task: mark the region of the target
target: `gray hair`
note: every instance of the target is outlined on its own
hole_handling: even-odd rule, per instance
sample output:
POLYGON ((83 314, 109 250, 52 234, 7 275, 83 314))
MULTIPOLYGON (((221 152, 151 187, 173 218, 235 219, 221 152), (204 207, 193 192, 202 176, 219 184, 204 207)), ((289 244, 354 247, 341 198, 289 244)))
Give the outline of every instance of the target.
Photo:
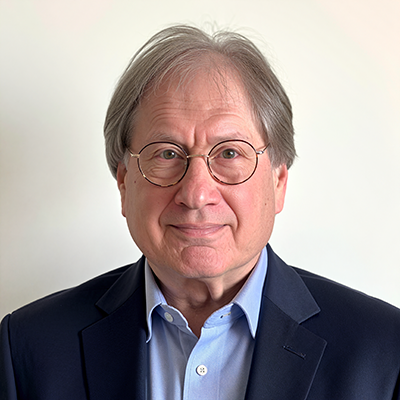
POLYGON ((256 119, 260 124, 269 144, 269 155, 273 168, 285 164, 289 169, 296 156, 291 104, 284 90, 265 57, 249 39, 237 33, 226 31, 220 31, 210 35, 197 28, 184 25, 177 25, 163 30, 156 34, 134 55, 117 84, 108 109, 104 126, 107 162, 114 177, 116 177, 118 163, 123 161, 130 144, 134 127, 135 113, 148 87, 160 85, 163 79, 170 74, 178 74, 183 80, 198 68, 204 68, 206 58, 209 62, 208 68, 216 70, 224 64, 237 72, 245 87, 256 119))

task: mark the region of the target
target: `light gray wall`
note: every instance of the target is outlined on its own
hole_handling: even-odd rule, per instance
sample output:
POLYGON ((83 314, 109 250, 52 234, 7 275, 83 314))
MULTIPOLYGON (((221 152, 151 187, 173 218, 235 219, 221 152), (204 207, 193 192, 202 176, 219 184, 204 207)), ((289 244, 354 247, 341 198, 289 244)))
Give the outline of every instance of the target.
POLYGON ((177 22, 193 23, 201 27, 215 25, 237 29, 253 38, 269 57, 293 102, 299 158, 291 170, 285 211, 278 216, 271 244, 287 262, 329 277, 400 306, 400 247, 399 242, 400 208, 400 80, 400 2, 388 0, 254 0, 150 1, 96 0, 46 0, 14 1, 0 0, 0 174, 1 183, 0 202, 0 316, 41 296, 79 283, 103 272, 136 260, 140 255, 132 241, 120 212, 117 187, 107 168, 104 156, 102 126, 107 106, 115 83, 134 51, 151 35, 160 29, 177 22))

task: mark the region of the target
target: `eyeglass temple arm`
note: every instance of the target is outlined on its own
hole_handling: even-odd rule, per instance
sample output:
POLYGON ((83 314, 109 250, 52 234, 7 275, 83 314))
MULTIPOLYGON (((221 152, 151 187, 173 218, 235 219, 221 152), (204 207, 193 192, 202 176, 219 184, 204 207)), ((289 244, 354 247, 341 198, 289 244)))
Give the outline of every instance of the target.
POLYGON ((135 158, 139 158, 140 156, 140 154, 136 154, 132 153, 128 148, 128 151, 131 157, 135 158))
POLYGON ((257 156, 258 155, 260 155, 264 154, 268 147, 269 147, 270 143, 268 143, 263 149, 256 151, 257 156))

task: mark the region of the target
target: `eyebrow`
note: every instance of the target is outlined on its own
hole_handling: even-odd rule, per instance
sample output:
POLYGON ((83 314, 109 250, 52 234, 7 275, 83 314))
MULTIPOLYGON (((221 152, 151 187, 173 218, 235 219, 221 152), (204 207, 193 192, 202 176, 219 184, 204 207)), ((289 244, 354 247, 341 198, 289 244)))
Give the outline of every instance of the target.
POLYGON ((176 141, 172 135, 162 132, 156 132, 152 134, 151 135, 151 141, 161 141, 176 142, 176 141))
MULTIPOLYGON (((212 138, 214 143, 210 145, 213 145, 226 140, 234 140, 236 139, 250 141, 249 137, 238 131, 233 131, 228 134, 213 136, 212 138)), ((179 141, 178 141, 176 137, 170 134, 163 132, 156 132, 151 135, 150 141, 163 141, 172 142, 180 145, 185 148, 185 145, 179 141)))

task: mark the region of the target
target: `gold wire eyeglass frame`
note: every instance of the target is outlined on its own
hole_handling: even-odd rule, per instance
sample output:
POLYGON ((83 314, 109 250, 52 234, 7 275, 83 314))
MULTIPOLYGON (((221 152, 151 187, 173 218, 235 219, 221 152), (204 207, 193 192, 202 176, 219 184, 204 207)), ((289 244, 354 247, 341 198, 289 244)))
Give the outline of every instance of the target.
POLYGON ((159 187, 169 187, 173 186, 177 184, 183 179, 187 172, 190 164, 190 159, 199 157, 203 158, 207 166, 208 171, 214 180, 223 184, 232 186, 241 184, 249 180, 254 174, 257 168, 258 164, 258 156, 263 155, 266 151, 270 143, 260 150, 256 150, 252 144, 244 140, 238 139, 228 139, 218 143, 212 147, 208 154, 195 154, 191 155, 186 152, 183 147, 173 142, 165 141, 158 141, 149 143, 142 148, 138 153, 132 153, 129 148, 127 149, 131 157, 137 159, 137 163, 139 170, 144 178, 150 183, 159 187), (239 182, 229 183, 231 182, 225 182, 217 177, 212 170, 210 163, 210 155, 213 153, 214 149, 223 144, 230 142, 240 142, 245 143, 253 149, 256 156, 254 168, 251 174, 245 179, 239 182), (167 184, 161 184, 154 182, 148 178, 141 168, 140 161, 140 156, 143 151, 148 147, 155 144, 170 144, 180 149, 187 160, 186 166, 181 177, 173 183, 167 184))

